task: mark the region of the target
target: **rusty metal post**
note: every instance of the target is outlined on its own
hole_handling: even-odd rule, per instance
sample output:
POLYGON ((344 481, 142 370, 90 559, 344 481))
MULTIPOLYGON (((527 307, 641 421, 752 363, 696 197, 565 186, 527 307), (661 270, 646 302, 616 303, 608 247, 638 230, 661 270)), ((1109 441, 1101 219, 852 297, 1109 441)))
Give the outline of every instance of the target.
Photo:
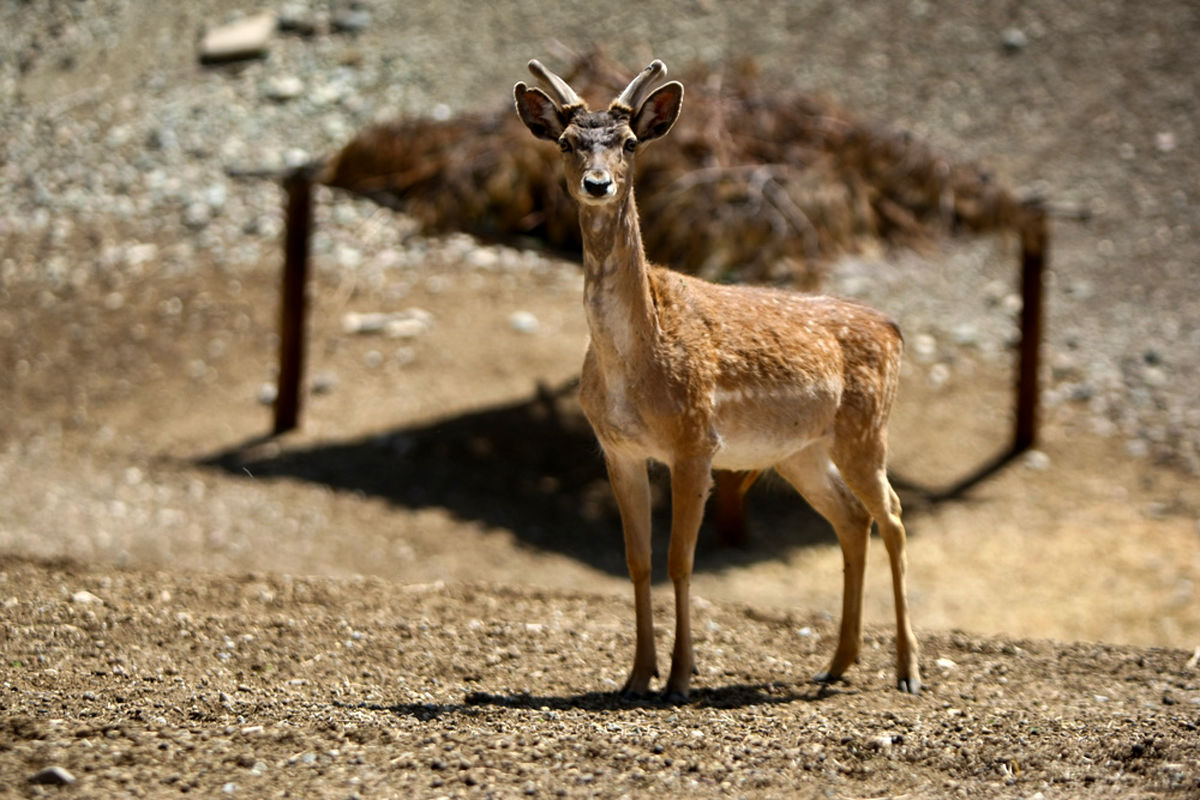
POLYGON ((274 434, 280 434, 295 428, 299 424, 300 402, 300 389, 303 378, 305 348, 307 305, 306 293, 310 234, 312 219, 312 179, 307 168, 299 168, 288 174, 284 181, 286 204, 285 258, 282 284, 280 318, 280 356, 276 398, 274 408, 274 434))
POLYGON ((1016 421, 1012 452, 1016 454, 1028 449, 1036 443, 1039 418, 1039 375, 1043 320, 1043 284, 1048 242, 1046 210, 1039 204, 1026 205, 1027 214, 1021 230, 1022 266, 1021 278, 1022 306, 1020 321, 1021 335, 1019 370, 1016 389, 1016 421))
POLYGON ((715 499, 714 519, 718 545, 722 547, 746 548, 749 544, 749 535, 744 497, 762 472, 730 471, 718 470, 714 472, 715 486, 715 499))

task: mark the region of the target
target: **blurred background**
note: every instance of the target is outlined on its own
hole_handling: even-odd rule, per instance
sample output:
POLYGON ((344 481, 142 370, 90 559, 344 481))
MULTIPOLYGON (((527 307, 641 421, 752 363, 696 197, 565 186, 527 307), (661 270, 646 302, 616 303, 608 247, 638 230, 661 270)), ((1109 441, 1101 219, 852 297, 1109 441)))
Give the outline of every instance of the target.
MULTIPOLYGON (((1010 438, 1019 244, 1011 230, 956 230, 903 241, 863 234, 841 252, 752 277, 860 298, 897 317, 907 336, 907 367, 892 429, 893 470, 907 503, 912 614, 918 628, 1193 647, 1200 641, 1200 371, 1200 112, 1200 10, 1190 1, 996 4, 769 2, 489 4, 355 2, 39 2, 0 4, 0 452, 0 554, 186 570, 382 576, 397 581, 532 585, 619 594, 628 591, 619 529, 596 447, 570 391, 586 344, 579 266, 531 237, 484 241, 340 190, 316 188, 302 427, 269 439, 277 365, 285 171, 329 158, 371 126, 400 120, 492 137, 530 57, 566 74, 576 59, 601 48, 611 68, 629 75, 657 56, 689 84, 689 97, 728 97, 740 85, 760 97, 812 98, 827 115, 842 115, 1023 197, 1045 197, 1051 213, 1042 381, 1043 425, 1037 448, 955 501, 931 502, 925 489, 948 486, 1006 447, 1010 438), (244 53, 212 53, 213 35, 232 23, 260 36, 244 53)), ((768 479, 748 496, 749 545, 733 551, 702 535, 695 592, 703 598, 837 612, 842 564, 831 531, 788 491, 768 479)), ((867 590, 871 622, 891 618, 886 569, 878 551, 867 590)), ((643 215, 647 231, 669 221, 643 215)))

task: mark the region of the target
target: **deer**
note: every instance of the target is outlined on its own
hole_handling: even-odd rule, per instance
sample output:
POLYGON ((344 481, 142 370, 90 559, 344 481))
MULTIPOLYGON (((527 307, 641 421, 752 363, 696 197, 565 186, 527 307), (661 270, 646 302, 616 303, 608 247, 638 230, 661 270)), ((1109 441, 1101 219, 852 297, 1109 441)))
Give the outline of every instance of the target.
POLYGON ((755 475, 772 468, 833 526, 843 557, 843 600, 838 642, 827 668, 813 678, 820 683, 839 681, 861 654, 865 559, 874 521, 889 556, 895 610, 897 688, 911 694, 921 692, 917 642, 910 626, 906 585, 905 531, 900 502, 887 477, 887 424, 898 388, 903 342, 898 324, 884 314, 854 301, 769 287, 715 284, 647 262, 634 195, 634 166, 640 150, 669 133, 681 111, 684 88, 677 80, 655 87, 667 73, 662 61, 654 60, 602 111, 592 111, 568 83, 535 59, 527 66, 541 86, 514 85, 516 114, 536 138, 556 143, 561 150, 567 190, 577 204, 583 241, 584 306, 590 337, 580 377, 579 403, 599 442, 621 520, 627 567, 633 584, 636 633, 633 664, 619 696, 645 698, 658 674, 652 603, 650 459, 666 465, 670 476, 671 520, 667 570, 674 589, 675 629, 670 671, 660 697, 668 703, 686 702, 696 669, 690 622, 690 588, 695 549, 715 468, 755 475))

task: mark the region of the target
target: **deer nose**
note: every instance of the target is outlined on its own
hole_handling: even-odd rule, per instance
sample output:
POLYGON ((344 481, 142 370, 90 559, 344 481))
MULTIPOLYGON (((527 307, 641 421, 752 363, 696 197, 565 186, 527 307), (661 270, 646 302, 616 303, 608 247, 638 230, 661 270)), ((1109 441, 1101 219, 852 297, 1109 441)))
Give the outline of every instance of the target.
POLYGON ((610 175, 606 172, 602 172, 597 171, 585 174, 582 181, 582 186, 585 193, 595 198, 599 198, 611 195, 614 191, 613 183, 610 175))

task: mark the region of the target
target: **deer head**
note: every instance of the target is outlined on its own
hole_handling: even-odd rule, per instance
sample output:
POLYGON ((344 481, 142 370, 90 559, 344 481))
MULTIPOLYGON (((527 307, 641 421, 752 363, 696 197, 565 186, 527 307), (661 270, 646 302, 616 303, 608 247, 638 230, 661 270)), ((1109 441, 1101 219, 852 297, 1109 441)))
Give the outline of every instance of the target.
POLYGON ((581 204, 601 205, 625 198, 630 191, 634 156, 641 146, 664 135, 671 129, 681 109, 683 86, 675 80, 649 92, 652 82, 666 75, 666 66, 657 59, 634 78, 622 93, 602 112, 590 112, 585 103, 563 79, 547 70, 538 60, 529 62, 530 72, 542 81, 550 92, 518 82, 514 89, 517 113, 534 136, 557 143, 562 150, 569 193, 581 204))

